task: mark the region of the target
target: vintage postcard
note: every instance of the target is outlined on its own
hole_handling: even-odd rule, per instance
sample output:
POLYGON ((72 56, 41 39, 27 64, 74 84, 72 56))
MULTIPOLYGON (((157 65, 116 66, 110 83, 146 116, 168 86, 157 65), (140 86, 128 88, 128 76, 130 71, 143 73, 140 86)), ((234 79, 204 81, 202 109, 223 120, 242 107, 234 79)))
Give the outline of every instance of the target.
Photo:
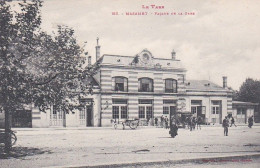
POLYGON ((8 1, 0 1, 0 128, 0 167, 159 167, 259 167, 260 159, 260 67, 260 37, 260 0, 214 0, 210 1, 200 0, 46 0, 8 1))

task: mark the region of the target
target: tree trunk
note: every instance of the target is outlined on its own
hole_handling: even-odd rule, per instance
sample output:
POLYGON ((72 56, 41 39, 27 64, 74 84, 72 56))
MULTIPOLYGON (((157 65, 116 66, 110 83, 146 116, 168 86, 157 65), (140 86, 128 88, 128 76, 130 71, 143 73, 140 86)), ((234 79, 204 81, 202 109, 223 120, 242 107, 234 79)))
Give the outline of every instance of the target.
POLYGON ((5 153, 9 154, 8 153, 10 152, 11 148, 12 144, 11 146, 11 133, 10 135, 11 131, 11 116, 10 112, 8 108, 5 108, 4 113, 5 111, 5 147, 4 149, 5 153))

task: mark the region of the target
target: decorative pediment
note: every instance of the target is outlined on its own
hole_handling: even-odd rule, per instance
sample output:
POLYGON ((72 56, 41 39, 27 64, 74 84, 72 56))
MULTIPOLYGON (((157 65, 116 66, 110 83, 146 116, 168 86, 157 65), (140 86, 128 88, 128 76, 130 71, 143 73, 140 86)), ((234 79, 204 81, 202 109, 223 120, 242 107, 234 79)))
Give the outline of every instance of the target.
POLYGON ((143 50, 135 56, 131 64, 131 65, 140 66, 149 67, 153 66, 153 57, 151 53, 151 52, 146 49, 143 50))

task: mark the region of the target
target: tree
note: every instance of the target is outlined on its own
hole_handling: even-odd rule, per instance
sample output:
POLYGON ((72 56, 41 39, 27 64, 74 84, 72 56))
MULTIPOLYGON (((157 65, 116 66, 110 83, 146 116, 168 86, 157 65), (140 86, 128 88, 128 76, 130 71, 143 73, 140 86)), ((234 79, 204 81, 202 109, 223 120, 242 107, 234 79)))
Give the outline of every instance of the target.
POLYGON ((243 84, 241 86, 237 94, 237 98, 240 102, 241 101, 256 103, 260 103, 260 82, 259 80, 255 80, 251 78, 247 78, 243 84))
POLYGON ((75 105, 75 102, 79 102, 79 93, 87 93, 92 89, 90 84, 86 83, 87 79, 93 75, 97 67, 89 67, 86 69, 82 68, 83 61, 80 56, 82 51, 75 38, 73 29, 63 26, 59 26, 56 34, 49 35, 40 29, 41 21, 40 9, 43 3, 39 0, 28 1, 19 2, 20 12, 11 11, 10 2, 4 1, 0 1, 0 85, 0 105, 3 109, 5 113, 5 152, 9 153, 11 146, 11 140, 10 136, 11 126, 11 115, 13 111, 25 104, 33 103, 37 106, 44 112, 46 107, 53 103, 63 110, 67 112, 75 105))
POLYGON ((5 1, 0 1, 0 64, 0 91, 1 105, 5 113, 5 151, 8 152, 10 148, 11 144, 10 130, 11 126, 11 112, 17 108, 21 103, 28 103, 28 94, 29 84, 27 80, 26 81, 27 76, 24 72, 26 66, 23 63, 23 59, 26 59, 31 50, 31 40, 33 35, 36 30, 39 26, 40 22, 39 13, 37 9, 40 5, 40 2, 36 1, 32 5, 24 6, 21 2, 20 4, 22 12, 20 14, 12 12, 9 4, 5 1))
POLYGON ((247 78, 243 84, 241 86, 239 90, 236 95, 237 99, 237 100, 247 102, 258 103, 258 107, 257 105, 255 108, 254 118, 256 122, 260 120, 260 112, 259 114, 260 106, 260 82, 259 80, 255 80, 251 78, 247 78))

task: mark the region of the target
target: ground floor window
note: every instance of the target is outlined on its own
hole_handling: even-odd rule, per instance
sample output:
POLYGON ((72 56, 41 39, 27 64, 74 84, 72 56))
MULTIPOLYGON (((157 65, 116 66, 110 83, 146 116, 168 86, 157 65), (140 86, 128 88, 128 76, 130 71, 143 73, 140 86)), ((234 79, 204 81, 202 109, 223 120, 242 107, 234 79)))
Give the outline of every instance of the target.
POLYGON ((213 106, 212 109, 212 114, 219 114, 219 110, 220 111, 218 106, 213 106))
POLYGON ((127 119, 128 117, 128 111, 127 100, 123 99, 113 99, 112 102, 113 103, 112 108, 112 118, 115 119, 127 119))
POLYGON ((147 99, 139 99, 139 108, 138 115, 140 119, 145 119, 149 120, 149 119, 154 117, 153 114, 153 100, 147 99))
POLYGON ((211 113, 214 114, 220 114, 221 101, 211 101, 211 113))
POLYGON ((197 107, 191 107, 191 112, 192 114, 196 114, 197 112, 197 107))
POLYGON ((59 109, 61 108, 55 105, 53 105, 52 110, 52 112, 50 114, 50 126, 64 126, 65 122, 64 124, 65 121, 64 120, 64 115, 65 115, 63 111, 64 110, 59 109))
POLYGON ((171 110, 171 107, 176 106, 176 100, 172 99, 167 99, 163 100, 163 114, 165 115, 169 115, 171 110))
POLYGON ((119 106, 113 106, 112 109, 112 118, 115 119, 119 119, 119 106))
POLYGON ((142 118, 140 119, 145 118, 145 107, 143 106, 139 106, 139 118, 142 118))
POLYGON ((79 124, 82 125, 86 125, 86 108, 84 106, 80 106, 82 107, 79 107, 78 111, 79 109, 79 124))
POLYGON ((237 108, 237 122, 240 123, 246 123, 246 108, 237 108))
POLYGON ((128 118, 127 107, 128 106, 121 106, 121 118, 123 119, 127 119, 128 118))
POLYGON ((212 100, 214 101, 211 101, 211 117, 212 123, 221 123, 221 101, 216 100, 212 100))
POLYGON ((202 109, 200 108, 202 105, 202 100, 191 100, 191 113, 197 115, 198 113, 198 111, 201 113, 201 111, 198 110, 202 109))
POLYGON ((153 118, 153 113, 152 106, 147 106, 146 109, 146 113, 147 117, 146 115, 147 119, 153 118))
POLYGON ((239 115, 243 115, 246 114, 246 109, 244 108, 238 108, 237 111, 238 116, 239 115))
POLYGON ((80 107, 79 110, 79 119, 86 119, 86 115, 85 108, 84 107, 80 107))
POLYGON ((170 107, 168 106, 164 106, 163 109, 163 114, 168 115, 170 110, 169 111, 170 107))

